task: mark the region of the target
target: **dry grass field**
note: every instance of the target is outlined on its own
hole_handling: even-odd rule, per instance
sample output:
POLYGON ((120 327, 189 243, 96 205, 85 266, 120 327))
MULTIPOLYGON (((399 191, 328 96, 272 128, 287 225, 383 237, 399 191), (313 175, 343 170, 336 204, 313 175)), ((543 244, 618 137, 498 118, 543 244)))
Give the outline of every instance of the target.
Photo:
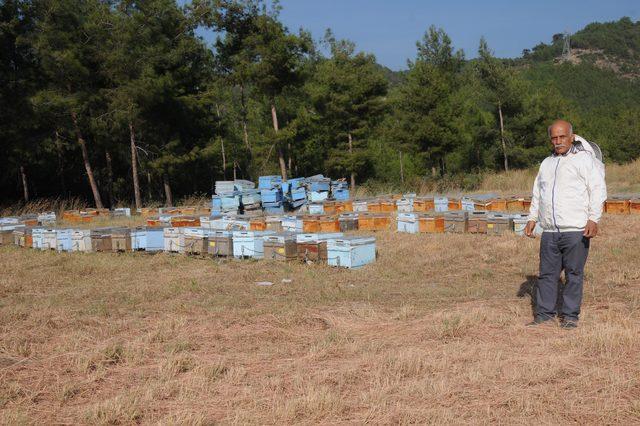
POLYGON ((640 423, 640 216, 606 216, 593 246, 587 268, 583 313, 579 329, 570 332, 554 326, 524 327, 531 319, 531 277, 537 273, 537 241, 513 236, 377 234, 379 261, 357 272, 318 265, 288 264, 263 261, 224 261, 175 255, 54 253, 9 247, 0 247, 0 422, 6 424, 278 424, 412 423, 591 424, 640 423), (257 281, 272 281, 273 287, 256 286, 257 281))

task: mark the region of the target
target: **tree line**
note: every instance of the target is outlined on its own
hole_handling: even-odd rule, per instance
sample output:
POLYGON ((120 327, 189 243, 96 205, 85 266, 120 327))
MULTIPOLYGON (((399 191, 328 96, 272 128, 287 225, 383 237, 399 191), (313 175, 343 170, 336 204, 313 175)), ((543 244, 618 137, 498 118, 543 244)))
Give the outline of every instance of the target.
MULTIPOLYGON (((408 182, 530 166, 547 154, 546 125, 558 116, 579 121, 582 111, 553 85, 534 84, 519 67, 495 57, 485 40, 480 40, 476 59, 468 61, 443 30, 430 26, 416 45, 416 55, 399 78, 380 66, 373 55, 358 51, 353 41, 337 39, 329 29, 318 41, 306 30, 292 31, 281 22, 279 3, 260 0, 194 0, 182 6, 171 0, 4 0, 0 5, 1 78, 0 97, 0 139, 2 143, 0 186, 3 201, 56 196, 78 196, 92 200, 98 208, 122 202, 138 206, 158 199, 171 206, 175 197, 210 193, 215 180, 241 178, 256 180, 259 175, 280 174, 283 178, 321 173, 348 178, 352 186, 369 181, 408 182), (205 28, 218 34, 214 42, 208 45, 197 30, 205 28)), ((632 136, 630 156, 637 156, 640 143, 632 136)))

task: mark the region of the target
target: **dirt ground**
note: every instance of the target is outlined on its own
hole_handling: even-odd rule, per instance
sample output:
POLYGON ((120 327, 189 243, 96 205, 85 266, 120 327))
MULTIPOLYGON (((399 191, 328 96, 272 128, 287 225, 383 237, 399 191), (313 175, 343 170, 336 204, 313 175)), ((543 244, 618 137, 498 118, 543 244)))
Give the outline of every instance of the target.
POLYGON ((377 423, 623 424, 640 423, 640 216, 605 216, 600 235, 593 242, 586 274, 583 312, 578 330, 566 331, 554 326, 524 327, 532 319, 530 294, 537 270, 537 241, 515 236, 377 234, 379 261, 358 271, 335 269, 327 266, 263 261, 223 261, 174 255, 53 253, 13 247, 0 247, 0 422, 8 424, 208 424, 377 423), (272 287, 257 286, 257 281, 272 281, 272 287))

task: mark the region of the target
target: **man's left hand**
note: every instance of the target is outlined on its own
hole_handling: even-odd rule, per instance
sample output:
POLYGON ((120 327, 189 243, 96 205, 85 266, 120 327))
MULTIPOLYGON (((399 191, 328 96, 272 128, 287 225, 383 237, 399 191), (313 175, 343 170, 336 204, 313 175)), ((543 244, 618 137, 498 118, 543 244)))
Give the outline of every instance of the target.
POLYGON ((592 238, 596 236, 598 232, 598 227, 596 222, 589 220, 588 221, 585 227, 584 233, 584 237, 588 238, 592 238))

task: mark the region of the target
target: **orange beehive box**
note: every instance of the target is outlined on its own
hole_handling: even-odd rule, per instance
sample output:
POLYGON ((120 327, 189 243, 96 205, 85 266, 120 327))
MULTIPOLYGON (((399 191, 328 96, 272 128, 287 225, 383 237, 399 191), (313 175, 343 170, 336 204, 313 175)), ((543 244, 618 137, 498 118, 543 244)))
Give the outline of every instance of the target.
POLYGON ((315 233, 320 232, 320 216, 314 215, 310 215, 302 217, 303 225, 303 233, 315 233))
POLYGON ((449 198, 448 201, 448 210, 450 211, 454 211, 461 210, 461 201, 457 199, 453 198, 449 198))
POLYGON ((160 218, 147 218, 146 222, 147 226, 152 227, 161 227, 163 226, 163 222, 158 219, 160 218))
POLYGON ((374 214, 368 213, 359 213, 358 220, 358 229, 361 230, 367 230, 371 231, 375 230, 374 214))
POLYGON ((388 213, 395 212, 397 208, 396 203, 392 201, 382 201, 380 204, 380 211, 383 212, 388 213))
POLYGON ((444 216, 420 216, 418 220, 419 222, 419 232, 424 233, 444 233, 444 216))
POLYGON ((630 210, 630 214, 640 214, 640 199, 631 199, 629 203, 630 210))
POLYGON ((157 216, 159 212, 160 211, 156 208, 141 208, 140 213, 142 217, 147 218, 153 216, 157 216))
POLYGON ((319 220, 320 232, 340 232, 340 226, 338 218, 329 216, 324 216, 319 220))
POLYGON ((262 231, 266 230, 266 223, 265 219, 254 219, 250 220, 250 230, 253 231, 262 231))
POLYGON ((62 216, 64 220, 69 220, 70 217, 79 215, 81 213, 77 210, 67 210, 65 211, 64 211, 62 216))
POLYGON ((403 194, 393 194, 391 197, 392 200, 395 201, 399 200, 403 198, 403 194))
POLYGON ((531 203, 531 199, 529 198, 525 198, 523 201, 523 211, 529 211, 530 209, 531 203))
POLYGON ((376 231, 387 230, 391 229, 391 216, 385 215, 376 215, 374 218, 374 226, 376 231))
POLYGON ((200 227, 200 222, 199 218, 192 217, 186 216, 179 216, 175 217, 172 217, 170 222, 172 227, 200 227))
POLYGON ((522 198, 512 198, 506 201, 507 212, 508 211, 524 211, 524 199, 522 198))
POLYGON ((334 201, 325 201, 323 204, 323 209, 324 213, 326 213, 331 214, 336 213, 336 202, 334 201))
POLYGON ((435 207, 433 199, 414 199, 413 208, 415 212, 424 212, 434 210, 435 207))
POLYGON ((609 214, 630 214, 630 204, 629 200, 621 199, 607 199, 605 203, 605 212, 609 214))
POLYGON ((507 200, 505 199, 491 199, 487 206, 487 210, 492 211, 499 211, 499 212, 508 210, 507 209, 507 200))
POLYGON ((179 214, 184 215, 195 215, 196 211, 196 208, 194 207, 181 207, 177 208, 179 214))
POLYGON ((371 201, 367 203, 367 211, 370 212, 381 212, 382 210, 381 203, 378 201, 371 201))
POLYGON ((335 206, 336 206, 335 213, 352 212, 353 210, 353 202, 350 200, 346 201, 336 201, 335 206))
POLYGON ((37 226, 38 224, 38 219, 36 218, 32 219, 26 219, 22 220, 22 224, 23 224, 26 226, 37 226))
POLYGON ((81 213, 74 215, 73 215, 68 216, 67 220, 70 222, 75 223, 88 223, 94 220, 95 215, 89 214, 90 213, 85 213, 79 214, 81 213))

